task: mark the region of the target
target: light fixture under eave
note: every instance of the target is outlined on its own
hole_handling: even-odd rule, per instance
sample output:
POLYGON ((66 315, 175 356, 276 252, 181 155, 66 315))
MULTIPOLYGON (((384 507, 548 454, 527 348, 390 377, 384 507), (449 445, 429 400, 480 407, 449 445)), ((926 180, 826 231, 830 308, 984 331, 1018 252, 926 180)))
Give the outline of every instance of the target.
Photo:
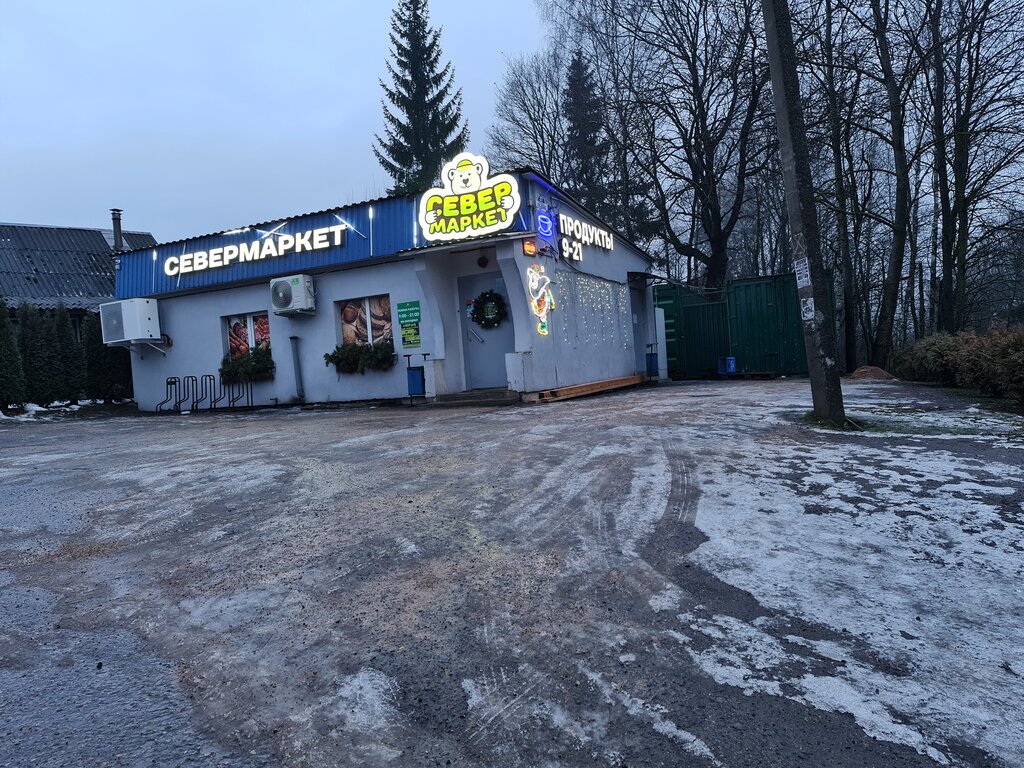
POLYGON ((358 235, 364 239, 367 239, 367 236, 354 227, 346 220, 340 216, 336 213, 333 213, 333 215, 340 223, 344 224, 347 228, 352 230, 358 235))
POLYGON ((531 256, 536 255, 538 250, 537 245, 535 241, 527 239, 528 240, 523 240, 523 251, 524 255, 531 256))

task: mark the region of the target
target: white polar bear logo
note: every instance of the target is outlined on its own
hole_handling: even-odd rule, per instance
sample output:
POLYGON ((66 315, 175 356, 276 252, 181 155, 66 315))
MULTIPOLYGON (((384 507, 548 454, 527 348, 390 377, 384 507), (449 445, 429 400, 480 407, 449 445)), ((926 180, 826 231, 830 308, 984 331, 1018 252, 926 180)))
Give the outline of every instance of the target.
POLYGON ((454 168, 448 170, 447 176, 449 189, 456 193, 471 192, 477 191, 482 187, 483 171, 483 165, 479 163, 474 163, 467 158, 463 160, 454 168))
POLYGON ((420 222, 427 240, 452 240, 485 234, 508 228, 521 203, 516 179, 506 173, 488 179, 489 165, 484 157, 464 151, 444 166, 442 175, 443 189, 430 189, 420 200, 420 222))

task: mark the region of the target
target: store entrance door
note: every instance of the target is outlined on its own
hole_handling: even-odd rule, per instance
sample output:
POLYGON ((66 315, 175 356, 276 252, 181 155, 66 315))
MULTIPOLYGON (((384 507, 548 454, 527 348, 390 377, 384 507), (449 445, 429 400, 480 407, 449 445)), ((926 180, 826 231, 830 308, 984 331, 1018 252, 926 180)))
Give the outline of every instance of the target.
POLYGON ((468 389, 507 387, 508 379, 505 361, 505 354, 514 351, 514 330, 511 314, 509 310, 507 293, 499 271, 459 277, 458 282, 463 347, 467 385, 468 389), (508 314, 495 328, 484 328, 472 321, 471 314, 474 302, 481 294, 489 289, 503 296, 508 314))

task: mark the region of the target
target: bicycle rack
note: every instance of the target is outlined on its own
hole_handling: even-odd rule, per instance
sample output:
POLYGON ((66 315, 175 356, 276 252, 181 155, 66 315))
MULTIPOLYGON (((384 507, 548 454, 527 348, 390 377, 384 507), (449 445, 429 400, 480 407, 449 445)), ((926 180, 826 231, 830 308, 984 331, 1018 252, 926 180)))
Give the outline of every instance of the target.
MULTIPOLYGON (((214 376, 210 374, 201 375, 199 390, 192 402, 192 411, 197 410, 208 397, 212 399, 215 380, 214 376)), ((213 406, 211 404, 211 411, 213 406)))
POLYGON ((215 377, 215 385, 211 389, 211 402, 210 409, 213 410, 217 408, 218 404, 228 396, 228 388, 220 377, 215 377))
POLYGON ((174 410, 180 411, 182 404, 189 400, 193 393, 197 384, 197 380, 195 376, 187 376, 182 379, 182 390, 179 397, 174 404, 174 410))
POLYGON ((166 398, 155 407, 157 413, 170 404, 169 410, 181 411, 183 404, 190 403, 192 411, 199 410, 205 402, 209 402, 208 409, 212 411, 219 407, 227 407, 233 409, 237 407, 253 407, 253 386, 251 381, 244 382, 226 383, 214 374, 204 374, 200 376, 168 377, 166 381, 166 398), (226 399, 226 406, 220 406, 226 399))
POLYGON ((238 402, 244 398, 246 399, 246 406, 252 407, 252 382, 248 381, 229 385, 230 396, 229 399, 229 407, 234 408, 238 402))
POLYGON ((177 397, 178 389, 180 382, 177 377, 168 377, 165 384, 166 388, 166 398, 155 406, 155 412, 160 412, 164 406, 177 397))

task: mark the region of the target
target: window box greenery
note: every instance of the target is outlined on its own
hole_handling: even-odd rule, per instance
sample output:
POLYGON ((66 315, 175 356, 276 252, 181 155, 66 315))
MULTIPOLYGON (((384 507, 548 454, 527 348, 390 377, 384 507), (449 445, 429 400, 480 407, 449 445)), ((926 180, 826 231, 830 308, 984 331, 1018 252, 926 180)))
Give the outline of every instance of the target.
POLYGON ((325 365, 334 365, 338 373, 364 373, 368 370, 384 371, 393 368, 396 361, 393 342, 389 340, 372 345, 349 343, 337 346, 335 350, 324 355, 325 365))
POLYGON ((249 353, 235 357, 225 356, 220 367, 220 375, 222 383, 231 384, 273 380, 276 368, 269 349, 257 347, 249 353))

